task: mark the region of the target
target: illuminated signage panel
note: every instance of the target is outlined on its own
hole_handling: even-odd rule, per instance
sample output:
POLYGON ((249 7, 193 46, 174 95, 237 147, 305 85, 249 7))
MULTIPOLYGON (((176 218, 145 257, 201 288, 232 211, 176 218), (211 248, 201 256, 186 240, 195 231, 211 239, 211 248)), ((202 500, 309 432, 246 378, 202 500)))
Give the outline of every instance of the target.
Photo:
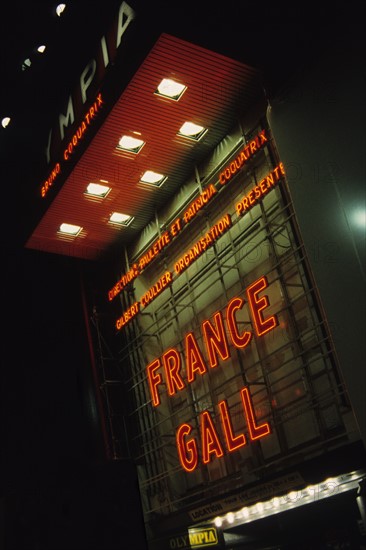
POLYGON ((170 550, 185 550, 211 548, 221 548, 218 531, 215 527, 207 526, 209 527, 190 528, 187 533, 176 535, 168 539, 166 545, 162 542, 161 548, 166 548, 170 550))
POLYGON ((87 133, 95 118, 99 112, 103 105, 102 93, 99 93, 94 102, 85 115, 76 131, 64 149, 62 158, 55 165, 52 171, 41 187, 41 195, 43 199, 46 195, 55 182, 57 177, 62 173, 62 166, 68 161, 79 146, 82 140, 87 133))
MULTIPOLYGON (((161 404, 161 399, 158 387, 166 388, 168 395, 171 396, 186 388, 186 383, 194 383, 197 374, 201 376, 207 374, 209 370, 217 367, 230 358, 228 339, 224 327, 223 315, 218 311, 213 317, 213 321, 208 319, 202 322, 202 333, 208 358, 208 365, 204 360, 202 351, 192 332, 188 333, 185 338, 185 350, 184 365, 180 354, 176 348, 170 348, 163 353, 162 357, 154 360, 146 368, 152 404, 155 408, 161 404), (188 379, 185 383, 183 375, 184 370, 188 379)), ((267 295, 258 296, 260 292, 267 288, 268 284, 267 278, 263 276, 251 285, 247 290, 248 301, 254 324, 256 335, 260 336, 273 329, 279 324, 275 315, 264 317, 264 310, 270 305, 267 295)), ((224 455, 224 447, 216 430, 214 421, 209 411, 203 411, 199 419, 201 438, 201 452, 203 464, 209 463, 215 455, 219 459, 224 455)), ((188 472, 194 471, 198 464, 198 443, 196 438, 192 436, 193 426, 184 422, 177 430, 176 435, 177 448, 181 465, 188 472)), ((243 387, 240 392, 243 409, 243 413, 249 432, 251 440, 255 440, 270 434, 270 428, 268 423, 257 424, 250 393, 249 387, 243 387)), ((225 399, 218 404, 223 429, 225 436, 226 450, 231 453, 247 443, 244 434, 234 435, 228 405, 225 399)), ((236 303, 235 307, 242 307, 244 300, 235 297, 229 304, 225 315, 229 326, 234 332, 228 331, 229 335, 234 335, 230 342, 235 346, 238 342, 240 349, 249 343, 252 335, 247 331, 239 336, 239 328, 236 323, 232 304, 236 303)))
POLYGON ((107 35, 102 36, 99 43, 99 47, 94 57, 88 61, 80 75, 75 89, 68 97, 65 111, 59 114, 57 122, 49 131, 45 154, 48 168, 50 167, 47 178, 42 184, 40 193, 42 198, 47 195, 51 187, 55 185, 56 179, 60 179, 62 165, 70 159, 88 132, 103 104, 102 94, 99 92, 99 88, 105 77, 107 70, 115 58, 123 40, 124 34, 136 15, 134 11, 128 3, 123 1, 120 5, 116 21, 107 35), (60 150, 62 150, 62 158, 58 158, 60 150), (89 104, 88 110, 84 108, 89 104), (90 103, 94 96, 94 101, 90 103))
MULTIPOLYGON (((286 169, 279 160, 268 131, 258 126, 239 150, 234 152, 198 190, 196 199, 169 212, 173 222, 145 249, 138 250, 130 259, 130 266, 108 293, 109 302, 119 295, 123 312, 116 325, 126 343, 120 354, 131 359, 130 387, 137 400, 132 416, 141 428, 134 453, 144 466, 141 484, 147 521, 162 520, 184 509, 190 521, 212 520, 218 514, 239 509, 249 500, 258 498, 254 481, 268 474, 268 463, 280 473, 283 464, 310 447, 320 453, 326 450, 336 426, 339 434, 346 434, 346 422, 335 401, 341 397, 321 309, 315 306, 315 293, 307 271, 287 187, 284 183, 286 169), (331 395, 338 396, 333 400, 324 398, 331 395), (218 496, 213 499, 213 487, 218 496)), ((303 482, 300 475, 288 474, 283 483, 295 488, 303 482)), ((283 484, 273 485, 274 495, 283 490, 283 484)))
MULTIPOLYGON (((196 216, 200 211, 208 205, 213 198, 217 195, 218 191, 212 182, 199 195, 170 226, 134 264, 126 274, 122 275, 120 279, 108 292, 108 300, 111 301, 155 259, 180 233, 196 216)), ((227 229, 231 223, 230 216, 227 214, 184 255, 176 263, 174 267, 175 272, 179 273, 185 269, 190 263, 204 252, 227 229)), ((235 174, 242 169, 245 164, 252 158, 254 154, 262 149, 268 142, 268 137, 264 129, 259 132, 257 136, 246 145, 241 151, 235 160, 229 163, 226 167, 219 175, 219 179, 220 187, 228 183, 235 174)), ((284 175, 284 169, 282 163, 275 169, 276 179, 276 184, 280 178, 279 174, 284 175)), ((270 190, 270 185, 268 184, 266 189, 270 190)), ((240 212, 244 210, 244 206, 240 212)), ((267 177, 272 177, 271 174, 267 177)))

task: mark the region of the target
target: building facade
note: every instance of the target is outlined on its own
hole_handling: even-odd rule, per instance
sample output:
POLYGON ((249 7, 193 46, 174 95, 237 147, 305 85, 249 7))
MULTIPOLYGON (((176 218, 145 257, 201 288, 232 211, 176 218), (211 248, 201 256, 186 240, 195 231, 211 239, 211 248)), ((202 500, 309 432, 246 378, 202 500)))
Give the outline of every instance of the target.
MULTIPOLYGON (((360 434, 336 354, 330 330, 297 221, 284 167, 268 122, 266 105, 261 105, 254 126, 241 119, 227 138, 232 148, 221 143, 195 172, 177 197, 160 211, 149 230, 131 247, 121 271, 121 291, 112 299, 120 299, 122 315, 116 319, 117 341, 121 341, 118 356, 133 403, 129 418, 137 429, 129 444, 137 461, 144 514, 152 548, 199 547, 206 545, 229 548, 246 547, 246 524, 280 512, 319 501, 327 496, 342 498, 342 491, 355 490, 362 462, 357 456, 360 434), (337 459, 346 449, 355 454, 354 470, 337 459), (309 472, 304 466, 307 456, 316 461, 309 472)), ((282 544, 272 530, 268 538, 258 536, 258 544, 282 544)), ((298 539, 284 543, 299 548, 298 539)), ((309 547, 317 541, 310 534, 309 547)))
MULTIPOLYGON (((254 68, 166 33, 162 33, 120 91, 113 77, 91 95, 94 62, 88 64, 81 76, 82 115, 77 119, 70 107, 62 119, 63 144, 54 154, 52 168, 42 186, 41 197, 51 202, 26 246, 86 259, 86 287, 92 284, 100 296, 88 298, 88 306, 96 323, 92 328, 104 417, 114 460, 132 456, 136 466, 149 550, 204 548, 339 548, 361 548, 365 541, 365 433, 362 328, 365 322, 361 245, 345 220, 344 165, 337 156, 337 134, 328 137, 327 127, 336 131, 332 113, 348 96, 314 98, 314 84, 333 72, 331 63, 325 72, 316 66, 269 99, 254 68), (158 92, 161 77, 182 85, 182 96, 158 92), (132 152, 116 141, 122 131, 136 139, 132 152), (104 185, 104 194, 85 198, 86 184, 104 185), (100 335, 109 335, 110 363, 104 357, 100 335), (176 132, 185 120, 196 123, 186 136, 176 132), (61 221, 73 224, 74 233, 60 235, 61 221), (112 211, 126 215, 100 228, 112 211), (165 143, 150 145, 149 140, 156 130, 165 143), (52 240, 46 234, 53 226, 59 230, 52 240), (145 99, 144 82, 154 83, 145 99), (309 108, 318 120, 309 126, 309 108), (352 282, 343 276, 346 261, 352 282), (354 314, 344 321, 349 306, 354 314), (89 131, 92 137, 83 145, 89 131)), ((134 9, 122 2, 117 27, 117 49, 133 38, 134 9)), ((106 40, 100 50, 106 67, 106 40)), ((353 110, 359 108, 360 99, 357 95, 353 110)))

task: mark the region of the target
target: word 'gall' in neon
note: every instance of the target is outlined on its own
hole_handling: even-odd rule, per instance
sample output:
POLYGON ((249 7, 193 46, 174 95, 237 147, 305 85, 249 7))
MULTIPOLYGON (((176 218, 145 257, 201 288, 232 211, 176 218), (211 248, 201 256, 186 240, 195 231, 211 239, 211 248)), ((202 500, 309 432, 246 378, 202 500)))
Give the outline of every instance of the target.
MULTIPOLYGON (((228 405, 226 400, 223 400, 218 403, 218 407, 221 421, 222 432, 224 436, 220 437, 219 432, 215 425, 212 415, 208 410, 203 411, 199 416, 199 426, 201 446, 200 445, 201 456, 203 464, 207 464, 215 458, 221 458, 224 454, 224 445, 221 443, 224 438, 226 450, 230 453, 236 451, 247 444, 247 440, 244 433, 240 433, 235 435, 228 405)), ((197 468, 199 459, 199 452, 198 454, 199 443, 198 438, 192 436, 193 428, 189 423, 184 423, 176 430, 176 441, 179 459, 182 466, 187 472, 191 472, 197 468)), ((254 410, 250 393, 248 387, 243 387, 240 392, 243 409, 243 417, 245 418, 248 429, 249 435, 251 441, 257 440, 270 434, 270 427, 268 423, 257 424, 255 417, 254 410)))

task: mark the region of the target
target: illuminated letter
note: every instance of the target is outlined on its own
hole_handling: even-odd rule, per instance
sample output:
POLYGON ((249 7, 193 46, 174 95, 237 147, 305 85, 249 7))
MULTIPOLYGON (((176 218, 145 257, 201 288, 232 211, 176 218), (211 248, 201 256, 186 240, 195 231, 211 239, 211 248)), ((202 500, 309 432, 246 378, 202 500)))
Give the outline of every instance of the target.
POLYGON ((160 374, 155 372, 160 368, 160 359, 157 359, 147 366, 146 371, 147 369, 147 375, 153 404, 156 408, 160 403, 160 397, 157 390, 157 386, 162 383, 162 378, 160 374))
POLYGON ((185 340, 186 346, 186 363, 187 379, 191 384, 195 379, 195 371, 202 375, 207 372, 207 368, 205 364, 200 350, 196 341, 193 333, 188 333, 185 340))
POLYGON ((87 90, 91 83, 94 77, 96 70, 96 63, 95 59, 93 59, 89 61, 89 62, 86 66, 80 77, 80 83, 82 102, 84 104, 87 98, 87 93, 86 95, 87 90))
POLYGON ((189 424, 182 424, 178 429, 176 435, 176 442, 180 461, 182 466, 187 472, 191 472, 197 467, 198 459, 197 446, 196 442, 194 438, 185 441, 185 437, 190 435, 192 428, 189 424))
POLYGON ((49 135, 48 141, 46 149, 46 155, 47 163, 51 162, 50 161, 50 150, 52 134, 52 130, 50 130, 49 135))
POLYGON ((116 44, 116 48, 118 48, 121 42, 121 39, 128 26, 135 16, 135 12, 133 10, 126 2, 122 2, 119 12, 118 21, 117 37, 116 44))
POLYGON ((204 321, 202 325, 203 333, 209 357, 211 368, 218 366, 217 352, 216 354, 215 349, 224 361, 229 357, 228 345, 224 328, 222 316, 221 312, 217 312, 214 316, 214 318, 216 325, 216 332, 209 320, 204 321))
POLYGON ((103 57, 104 67, 106 68, 109 63, 109 59, 108 50, 105 37, 104 35, 101 40, 102 55, 103 57))
POLYGON ((267 296, 263 296, 262 298, 258 298, 258 293, 268 287, 267 277, 263 276, 247 288, 247 294, 254 324, 257 335, 260 336, 275 328, 278 324, 277 317, 274 315, 265 319, 263 317, 263 310, 269 306, 269 301, 267 296))
POLYGON ((66 115, 60 114, 59 117, 59 124, 61 140, 65 139, 64 138, 64 127, 66 127, 70 124, 73 124, 74 120, 74 113, 72 99, 71 94, 68 101, 67 111, 66 115))
POLYGON ((266 136, 265 134, 265 130, 263 130, 259 133, 259 137, 261 138, 261 145, 266 142, 268 141, 266 136))
POLYGON ((226 400, 224 400, 218 403, 218 405, 220 410, 222 422, 227 444, 228 451, 232 452, 245 445, 246 445, 246 439, 244 433, 234 437, 233 429, 226 400))
POLYGON ((270 433, 270 427, 268 423, 264 423, 259 426, 256 425, 256 421, 254 415, 253 407, 249 391, 247 387, 244 387, 241 391, 241 395, 245 413, 250 435, 251 440, 255 440, 265 436, 270 433))
POLYGON ((181 366, 181 360, 180 355, 174 347, 163 354, 163 362, 167 379, 168 393, 170 396, 176 393, 176 391, 182 390, 185 386, 183 381, 179 374, 181 366))
POLYGON ((237 324, 235 318, 234 313, 237 309, 241 309, 245 301, 238 297, 232 299, 229 303, 227 307, 227 322, 229 330, 230 335, 233 343, 237 348, 242 348, 246 347, 249 343, 252 336, 251 332, 245 331, 241 336, 238 332, 237 324))
POLYGON ((219 458, 223 456, 223 450, 219 441, 218 435, 216 431, 211 417, 209 411, 204 411, 201 415, 201 426, 202 448, 202 461, 206 464, 210 462, 210 455, 215 454, 219 458))

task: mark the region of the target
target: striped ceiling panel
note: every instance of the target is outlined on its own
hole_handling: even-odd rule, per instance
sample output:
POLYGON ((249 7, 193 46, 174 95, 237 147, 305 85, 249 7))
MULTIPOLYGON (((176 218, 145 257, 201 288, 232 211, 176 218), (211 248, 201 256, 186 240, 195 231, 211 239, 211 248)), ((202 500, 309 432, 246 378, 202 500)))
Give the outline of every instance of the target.
POLYGON ((259 75, 257 71, 239 62, 166 34, 162 34, 108 114, 53 201, 37 225, 25 246, 45 251, 90 259, 97 259, 117 243, 129 243, 150 222, 159 206, 175 194, 194 169, 225 136, 235 123, 239 113, 244 113, 258 92, 259 75), (186 85, 187 89, 179 101, 160 97, 154 93, 162 78, 170 78, 186 85), (209 130, 198 143, 178 136, 178 130, 185 121, 196 122, 209 130), (116 150, 120 137, 125 134, 134 135, 144 140, 146 144, 137 155, 116 150), (103 199, 92 199, 84 194, 89 182, 107 181, 112 191, 103 199), (160 189, 139 183, 140 177, 147 169, 167 175, 167 180, 160 189), (133 216, 133 222, 127 227, 118 227, 108 223, 110 214, 115 211, 133 216), (70 238, 60 235, 58 230, 62 222, 79 225, 83 228, 79 236, 70 238))

